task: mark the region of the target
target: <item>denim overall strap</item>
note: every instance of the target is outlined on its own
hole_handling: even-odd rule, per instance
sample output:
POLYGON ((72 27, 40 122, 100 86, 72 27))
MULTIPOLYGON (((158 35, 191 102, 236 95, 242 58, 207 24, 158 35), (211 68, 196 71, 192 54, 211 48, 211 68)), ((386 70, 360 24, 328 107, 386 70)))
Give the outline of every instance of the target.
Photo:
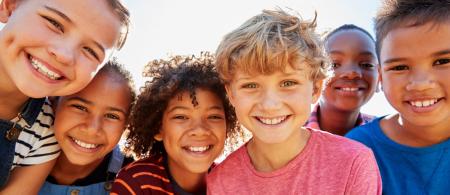
POLYGON ((108 168, 108 172, 114 173, 117 174, 120 170, 122 166, 124 160, 124 156, 121 152, 119 146, 117 146, 113 149, 113 153, 112 153, 108 168))
MULTIPOLYGON (((0 154, 1 158, 0 165, 0 188, 4 186, 7 183, 13 163, 15 152, 15 147, 18 137, 20 133, 23 129, 23 127, 16 123, 9 121, 0 119, 0 154)), ((19 120, 25 120, 30 127, 35 121, 39 113, 41 108, 45 101, 45 97, 40 99, 30 99, 26 104, 25 108, 21 111, 19 120)))
POLYGON ((63 185, 53 184, 47 181, 43 185, 40 190, 39 195, 94 195, 92 194, 99 195, 107 195, 111 189, 114 178, 121 168, 124 159, 124 155, 120 151, 119 147, 117 145, 112 152, 109 163, 108 168, 108 178, 103 182, 95 183, 90 185, 84 186, 77 186, 63 185))

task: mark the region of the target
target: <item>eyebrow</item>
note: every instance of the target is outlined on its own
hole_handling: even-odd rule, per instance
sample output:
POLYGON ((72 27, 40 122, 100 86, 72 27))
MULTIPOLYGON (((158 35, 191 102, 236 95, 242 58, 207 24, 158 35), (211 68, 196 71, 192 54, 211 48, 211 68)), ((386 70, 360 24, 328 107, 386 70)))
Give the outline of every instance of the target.
MULTIPOLYGON (((375 54, 369 51, 363 51, 357 54, 360 55, 369 55, 373 57, 377 56, 375 55, 373 55, 375 54)), ((344 55, 344 52, 343 52, 336 50, 331 50, 333 51, 329 51, 328 53, 333 54, 337 54, 344 55)))
POLYGON ((50 7, 46 5, 47 6, 44 6, 46 9, 58 15, 68 22, 71 23, 73 23, 71 19, 66 15, 60 11, 54 8, 50 7))
MULTIPOLYGON (((443 50, 436 52, 430 55, 433 57, 437 57, 438 56, 450 54, 450 49, 447 49, 443 50)), ((402 58, 393 58, 385 60, 383 63, 391 63, 396 62, 408 60, 406 59, 408 58, 404 58, 400 57, 402 58)))
POLYGON ((188 108, 183 106, 175 106, 173 107, 169 109, 168 109, 167 113, 170 113, 177 109, 188 110, 188 108))
POLYGON ((435 57, 438 56, 450 54, 450 49, 446 49, 444 50, 442 50, 434 53, 431 55, 435 57))
POLYGON ((408 59, 406 58, 400 57, 402 58, 391 58, 384 61, 383 62, 384 64, 397 62, 402 61, 404 61, 408 59))
MULTIPOLYGON (((66 15, 60 11, 56 9, 46 5, 44 7, 48 10, 58 15, 69 23, 72 23, 73 25, 73 21, 66 15)), ((105 48, 100 44, 96 41, 94 41, 94 43, 104 54, 105 52, 105 48)))
MULTIPOLYGON (((166 112, 169 113, 170 113, 177 109, 187 110, 191 109, 190 108, 183 106, 176 106, 171 108, 166 112)), ((222 110, 223 108, 222 106, 218 106, 214 105, 216 106, 212 106, 207 109, 208 110, 222 110)))
MULTIPOLYGON (((90 101, 80 97, 71 97, 66 101, 79 101, 89 105, 94 105, 94 102, 90 101)), ((127 112, 124 110, 119 108, 108 106, 107 109, 111 111, 114 111, 123 113, 125 116, 127 112)))

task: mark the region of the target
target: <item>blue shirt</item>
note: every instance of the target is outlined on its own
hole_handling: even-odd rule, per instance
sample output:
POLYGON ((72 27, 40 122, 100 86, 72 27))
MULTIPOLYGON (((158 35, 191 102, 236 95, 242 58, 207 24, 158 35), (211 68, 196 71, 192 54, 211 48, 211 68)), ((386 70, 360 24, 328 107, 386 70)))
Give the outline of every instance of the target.
POLYGON ((357 127, 348 133, 346 137, 356 140, 364 144, 373 150, 380 170, 383 184, 383 194, 450 194, 450 139, 441 143, 426 147, 412 147, 400 144, 393 141, 384 134, 380 126, 380 121, 383 117, 376 119, 365 125, 357 127))

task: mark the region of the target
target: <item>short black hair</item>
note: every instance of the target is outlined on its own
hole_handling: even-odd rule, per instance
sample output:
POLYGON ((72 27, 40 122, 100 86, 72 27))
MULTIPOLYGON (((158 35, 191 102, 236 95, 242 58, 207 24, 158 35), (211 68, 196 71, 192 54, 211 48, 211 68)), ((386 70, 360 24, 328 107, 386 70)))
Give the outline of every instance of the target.
POLYGON ((362 28, 353 24, 345 24, 333 30, 326 35, 324 39, 324 42, 328 42, 326 41, 332 36, 338 32, 342 31, 353 30, 357 30, 364 33, 365 34, 373 41, 375 42, 375 40, 371 34, 369 32, 362 28))

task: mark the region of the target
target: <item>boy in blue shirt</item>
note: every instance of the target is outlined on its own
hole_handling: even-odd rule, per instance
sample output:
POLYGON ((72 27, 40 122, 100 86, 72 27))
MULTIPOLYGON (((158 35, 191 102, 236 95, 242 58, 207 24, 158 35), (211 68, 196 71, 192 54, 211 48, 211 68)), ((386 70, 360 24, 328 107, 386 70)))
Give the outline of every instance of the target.
POLYGON ((377 49, 380 62, 379 72, 383 90, 387 99, 399 113, 377 119, 367 125, 356 128, 348 133, 347 137, 357 140, 372 148, 377 159, 383 182, 383 194, 447 194, 450 190, 450 139, 450 98, 450 2, 446 0, 388 0, 377 14, 376 21, 377 49))

